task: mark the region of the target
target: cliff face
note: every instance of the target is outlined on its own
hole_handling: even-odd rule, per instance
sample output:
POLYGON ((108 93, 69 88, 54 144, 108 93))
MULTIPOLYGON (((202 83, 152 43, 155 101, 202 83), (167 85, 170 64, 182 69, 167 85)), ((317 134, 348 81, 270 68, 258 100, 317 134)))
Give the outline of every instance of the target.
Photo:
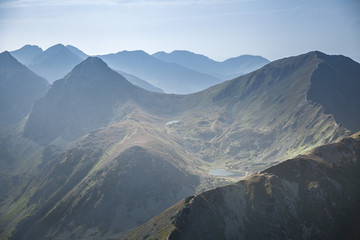
POLYGON ((169 235, 169 239, 356 239, 360 220, 360 131, 358 133, 337 143, 330 144, 319 147, 307 153, 267 169, 260 173, 247 178, 235 184, 211 190, 187 199, 180 203, 181 207, 175 205, 166 211, 172 213, 156 221, 166 223, 162 225, 150 227, 151 220, 132 232, 126 239, 138 238, 142 236, 160 237, 164 225, 172 230, 169 235))

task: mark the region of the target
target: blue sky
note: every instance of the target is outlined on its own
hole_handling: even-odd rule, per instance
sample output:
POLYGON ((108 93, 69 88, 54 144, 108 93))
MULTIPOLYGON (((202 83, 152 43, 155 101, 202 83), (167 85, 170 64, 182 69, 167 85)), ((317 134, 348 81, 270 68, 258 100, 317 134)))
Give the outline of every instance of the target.
POLYGON ((0 51, 17 49, 26 44, 38 45, 44 49, 58 43, 71 44, 92 55, 109 53, 124 50, 132 50, 141 49, 149 53, 163 50, 168 52, 177 49, 183 49, 206 55, 216 60, 220 60, 244 54, 261 55, 271 60, 316 50, 331 54, 342 54, 360 61, 360 1, 356 0, 170 0, 7 0, 0 0, 0 51))

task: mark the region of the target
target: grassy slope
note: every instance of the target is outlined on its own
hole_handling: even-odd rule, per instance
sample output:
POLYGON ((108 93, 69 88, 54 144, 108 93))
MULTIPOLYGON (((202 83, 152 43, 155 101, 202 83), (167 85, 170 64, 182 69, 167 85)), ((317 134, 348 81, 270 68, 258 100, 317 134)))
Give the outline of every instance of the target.
POLYGON ((89 239, 104 236, 120 236, 126 231, 152 216, 158 214, 167 207, 184 197, 195 192, 197 188, 209 182, 195 176, 204 174, 199 167, 201 160, 197 160, 188 155, 186 151, 165 139, 159 132, 165 132, 165 126, 161 120, 159 124, 155 124, 157 120, 143 114, 139 115, 135 111, 123 121, 95 131, 85 136, 71 149, 57 157, 49 160, 44 159, 40 166, 42 173, 31 181, 24 195, 30 196, 22 203, 25 207, 23 213, 32 215, 24 220, 16 227, 13 238, 19 238, 30 239, 43 237, 47 234, 53 237, 58 236, 68 238, 85 237, 89 239), (145 118, 153 123, 139 122, 140 118, 145 118), (114 222, 121 222, 121 225, 110 225, 114 222), (102 219, 96 223, 95 219, 102 219))
POLYGON ((295 158, 274 166, 258 174, 249 177, 235 184, 217 188, 183 200, 133 231, 125 239, 260 239, 269 238, 273 239, 296 238, 302 236, 308 239, 356 239, 358 230, 356 225, 359 221, 360 208, 359 204, 360 194, 359 190, 360 148, 360 131, 351 137, 336 143, 321 146, 295 158), (162 229, 173 230, 170 234, 162 229))
POLYGON ((324 113, 322 106, 306 98, 310 85, 312 74, 322 60, 314 53, 272 62, 260 70, 193 95, 188 96, 184 104, 195 101, 198 105, 185 112, 175 119, 181 122, 170 127, 173 138, 191 152, 211 163, 211 167, 223 167, 233 169, 244 175, 250 171, 255 172, 266 168, 277 162, 304 152, 316 146, 340 139, 350 133, 343 128, 338 126, 331 115, 324 113))

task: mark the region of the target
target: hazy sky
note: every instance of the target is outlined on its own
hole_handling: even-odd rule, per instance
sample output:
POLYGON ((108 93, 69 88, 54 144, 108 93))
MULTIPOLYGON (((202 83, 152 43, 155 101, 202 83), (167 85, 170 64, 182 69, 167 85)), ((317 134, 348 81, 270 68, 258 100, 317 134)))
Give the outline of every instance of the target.
POLYGON ((191 0, 53 0, 0 0, 0 51, 17 49, 26 44, 35 44, 45 49, 57 43, 74 45, 90 55, 110 53, 125 50, 142 49, 149 53, 163 50, 168 52, 177 49, 183 49, 206 55, 216 60, 220 60, 244 54, 261 55, 271 60, 315 50, 319 50, 329 54, 344 54, 360 61, 360 0, 191 0))

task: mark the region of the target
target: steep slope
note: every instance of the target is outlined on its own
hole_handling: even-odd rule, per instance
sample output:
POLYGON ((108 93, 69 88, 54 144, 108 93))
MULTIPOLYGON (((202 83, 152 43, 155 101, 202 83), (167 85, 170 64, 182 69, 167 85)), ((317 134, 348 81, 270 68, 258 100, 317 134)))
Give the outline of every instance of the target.
POLYGON ((319 52, 316 53, 325 60, 320 64, 319 64, 311 79, 311 86, 307 94, 307 99, 321 104, 324 108, 324 112, 333 114, 337 122, 340 123, 348 129, 354 132, 359 130, 359 123, 356 119, 360 119, 360 97, 359 93, 360 85, 360 72, 359 63, 356 62, 348 58, 342 56, 332 57, 319 52))
POLYGON ((185 199, 133 231, 125 239, 357 239, 359 231, 357 226, 360 222, 360 131, 358 133, 337 143, 330 144, 319 147, 305 154, 272 167, 260 173, 247 178, 235 184, 214 189, 185 199))
POLYGON ((165 92, 161 89, 152 85, 144 80, 137 77, 131 74, 126 73, 121 71, 118 71, 122 76, 126 78, 129 82, 136 86, 140 87, 146 90, 153 92, 163 93, 165 92))
POLYGON ((17 50, 13 51, 10 52, 13 57, 14 57, 20 62, 25 65, 27 65, 31 63, 32 59, 33 59, 38 55, 39 55, 44 52, 43 51, 41 48, 35 45, 26 45, 21 48, 17 50))
POLYGON ((100 56, 99 57, 105 61, 111 68, 133 74, 162 89, 168 93, 186 94, 202 90, 206 88, 221 82, 219 79, 209 75, 193 71, 177 64, 164 62, 142 51, 123 51, 115 54, 111 54, 100 56))
POLYGON ((196 54, 188 51, 183 51, 177 50, 170 53, 158 52, 152 55, 160 60, 172 63, 176 63, 183 66, 198 72, 204 73, 220 78, 224 80, 228 80, 245 74, 260 68, 269 62, 268 60, 260 56, 244 55, 234 58, 228 59, 222 62, 215 61, 205 56, 200 54, 196 54))
POLYGON ((79 56, 71 51, 61 44, 57 44, 49 48, 43 52, 32 59, 30 63, 28 63, 28 67, 33 71, 39 75, 47 79, 51 83, 65 76, 75 65, 79 64, 83 60, 79 56))
POLYGON ((21 120, 30 112, 35 100, 43 96, 46 92, 48 88, 48 84, 46 80, 38 76, 16 60, 9 52, 4 52, 0 54, 0 121, 4 121, 9 123, 13 123, 21 120))

